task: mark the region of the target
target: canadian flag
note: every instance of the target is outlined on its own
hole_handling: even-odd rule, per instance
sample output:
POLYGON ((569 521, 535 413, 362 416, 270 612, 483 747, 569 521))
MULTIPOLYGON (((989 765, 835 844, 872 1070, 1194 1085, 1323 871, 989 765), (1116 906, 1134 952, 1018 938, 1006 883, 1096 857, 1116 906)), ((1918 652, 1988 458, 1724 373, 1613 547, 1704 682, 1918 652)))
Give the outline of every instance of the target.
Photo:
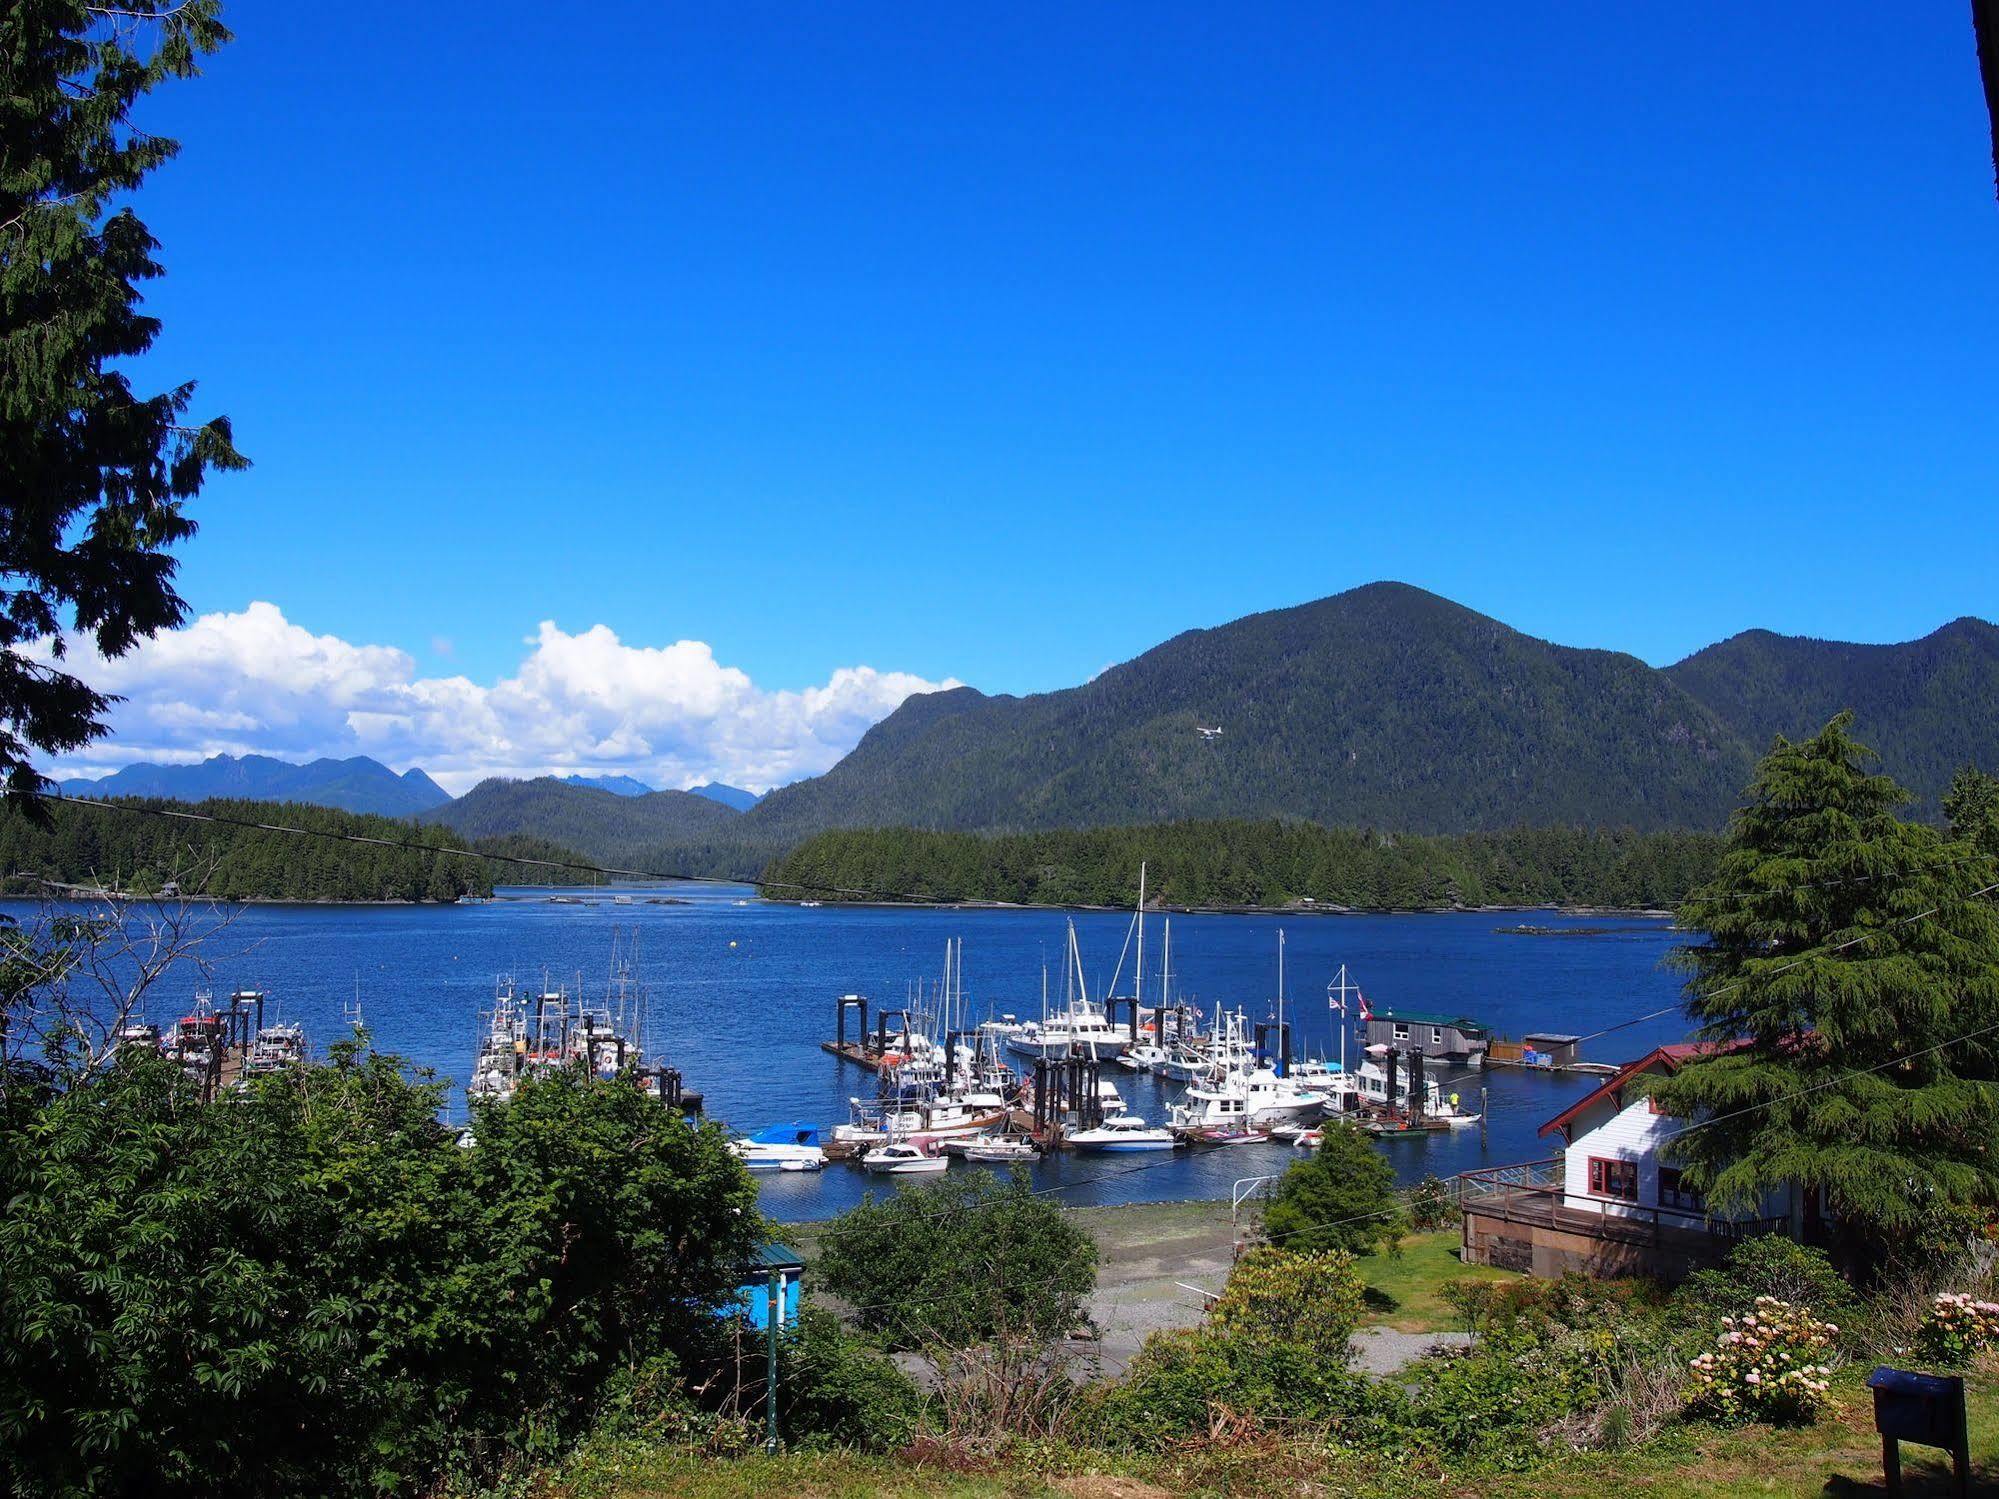
POLYGON ((1364 1023, 1371 1021, 1372 1017, 1371 1009, 1362 992, 1356 990, 1358 1005, 1358 1018, 1364 1023))

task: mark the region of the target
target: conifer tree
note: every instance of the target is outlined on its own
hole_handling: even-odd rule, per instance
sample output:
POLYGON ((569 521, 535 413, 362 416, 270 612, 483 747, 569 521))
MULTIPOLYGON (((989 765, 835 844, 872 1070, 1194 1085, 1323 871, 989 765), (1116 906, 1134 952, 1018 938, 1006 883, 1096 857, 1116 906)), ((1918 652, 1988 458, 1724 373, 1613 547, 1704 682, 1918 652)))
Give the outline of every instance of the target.
POLYGON ((186 425, 193 384, 141 396, 117 363, 144 353, 157 337, 159 321, 141 312, 140 284, 161 274, 154 238, 121 199, 178 150, 177 142, 137 129, 129 114, 136 101, 166 80, 194 75, 198 58, 227 41, 215 0, 119 0, 115 7, 68 0, 9 0, 0 11, 0 415, 0 782, 11 799, 39 789, 29 756, 73 751, 100 733, 108 699, 59 666, 66 630, 82 635, 110 657, 185 619, 168 549, 195 529, 182 510, 211 468, 242 468, 226 418, 186 425))
POLYGON ((1815 1193, 1849 1248, 1883 1247, 1999 1198, 1999 922, 1993 857, 1973 845, 1897 816, 1910 794, 1867 767, 1872 753, 1853 739, 1844 713, 1807 741, 1778 740, 1761 763, 1714 875, 1677 913, 1680 924, 1707 937, 1682 951, 1689 1015, 1715 1050, 1652 1086, 1661 1109, 1689 1122, 1666 1149, 1717 1209, 1747 1212, 1792 1184, 1815 1193))

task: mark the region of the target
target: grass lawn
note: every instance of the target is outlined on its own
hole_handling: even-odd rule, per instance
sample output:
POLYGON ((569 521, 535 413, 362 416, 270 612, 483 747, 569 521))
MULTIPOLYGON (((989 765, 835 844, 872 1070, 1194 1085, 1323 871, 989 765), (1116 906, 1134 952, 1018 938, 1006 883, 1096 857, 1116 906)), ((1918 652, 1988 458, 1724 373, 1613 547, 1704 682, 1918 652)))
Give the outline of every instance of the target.
MULTIPOLYGON (((1356 1496, 1371 1499, 1722 1499, 1741 1494, 1823 1499, 1884 1493, 1869 1400, 1855 1371, 1840 1383, 1841 1413, 1807 1430, 1676 1431, 1635 1453, 1562 1455, 1530 1474, 1474 1477, 1404 1469, 1373 1455, 1342 1459, 1297 1449, 1250 1448, 1236 1453, 1208 1452, 1185 1462, 1132 1457, 1129 1467, 1107 1458, 1044 1470, 1031 1463, 980 1474, 844 1453, 703 1461, 643 1450, 602 1452, 566 1478, 534 1491, 547 1499, 904 1499, 937 1494, 952 1499, 1158 1499, 1181 1494, 1356 1496)), ((1989 1374, 1969 1380, 1974 1495, 1999 1495, 1999 1386, 1989 1374)), ((1904 1446, 1905 1491, 1914 1499, 1950 1493, 1946 1461, 1931 1449, 1904 1446)))
POLYGON ((1511 1280, 1520 1278, 1515 1273, 1484 1266, 1463 1264, 1458 1258, 1461 1242, 1460 1230, 1455 1228, 1405 1237, 1400 1256, 1369 1255, 1357 1263, 1367 1287, 1394 1299, 1394 1309, 1370 1310, 1363 1316, 1363 1325, 1386 1326, 1402 1332, 1462 1331, 1462 1321, 1441 1296, 1442 1286, 1454 1279, 1511 1280))
MULTIPOLYGON (((1606 1494, 1647 1499, 1689 1499, 1723 1495, 1824 1496, 1883 1494, 1880 1442, 1873 1428, 1871 1396, 1860 1384, 1860 1370, 1839 1385, 1842 1411, 1810 1429, 1670 1433, 1640 1451, 1624 1455, 1574 1455, 1537 1473, 1479 1486, 1481 1499, 1595 1499, 1606 1494)), ((1966 1379, 1974 1495, 1999 1495, 1999 1381, 1982 1372, 1966 1379)), ((1904 1490, 1911 1496, 1940 1496, 1950 1492, 1948 1456, 1934 1449, 1903 1444, 1904 1490)))

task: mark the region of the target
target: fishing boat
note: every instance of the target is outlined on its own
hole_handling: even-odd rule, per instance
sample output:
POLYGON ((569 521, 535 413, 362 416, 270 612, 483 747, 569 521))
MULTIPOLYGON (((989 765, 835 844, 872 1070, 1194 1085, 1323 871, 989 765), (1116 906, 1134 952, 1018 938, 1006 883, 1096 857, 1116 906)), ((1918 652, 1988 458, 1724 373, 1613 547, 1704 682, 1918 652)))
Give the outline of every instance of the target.
POLYGON ((303 1065, 307 1058, 307 1045, 303 1028, 296 1023, 278 1023, 260 1028, 252 1040, 242 1067, 242 1079, 271 1074, 303 1065))
POLYGON ((1073 919, 1068 924, 1064 979, 1064 1008, 1052 1016, 1047 1013, 1046 971, 1043 975, 1043 1019, 1027 1022, 1007 1038, 1008 1049, 1028 1059, 1063 1060, 1078 1056, 1093 1059, 1112 1059, 1124 1052, 1130 1038, 1110 1022, 1101 1008, 1090 1001, 1073 919))
POLYGON ((747 1168, 753 1170, 818 1171, 827 1163, 819 1125, 801 1122, 768 1126, 747 1137, 731 1140, 730 1147, 747 1168))
POLYGON ((1324 1112, 1329 1095, 1304 1087, 1264 1066, 1245 1073, 1233 1073, 1216 1083, 1190 1086, 1183 1102, 1173 1107, 1173 1124, 1184 1129, 1213 1129, 1266 1128, 1292 1119, 1315 1118, 1324 1112))
POLYGON ((865 1170, 880 1174, 920 1174, 942 1172, 948 1168, 949 1157, 941 1153, 932 1154, 913 1142, 893 1141, 869 1150, 860 1161, 865 1170))
POLYGON ((1076 1150, 1115 1153, 1174 1149, 1178 1141, 1171 1129, 1150 1126, 1139 1115, 1124 1114, 1105 1120, 1097 1127, 1073 1132, 1066 1136, 1066 1142, 1076 1150))
POLYGON ((960 1145, 957 1150, 967 1161, 983 1164, 1000 1164, 1032 1161, 1039 1158, 1041 1151, 1032 1140, 1018 1136, 978 1136, 960 1145))

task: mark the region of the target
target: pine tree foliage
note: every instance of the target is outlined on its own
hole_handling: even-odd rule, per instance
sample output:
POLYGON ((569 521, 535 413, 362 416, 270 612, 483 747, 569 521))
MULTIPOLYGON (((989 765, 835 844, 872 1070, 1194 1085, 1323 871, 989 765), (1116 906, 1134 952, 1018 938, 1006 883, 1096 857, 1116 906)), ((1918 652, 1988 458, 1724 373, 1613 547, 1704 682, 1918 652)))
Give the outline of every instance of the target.
POLYGON ((10 0, 0 37, 0 410, 0 775, 11 798, 39 789, 29 756, 70 752, 101 733, 108 699, 59 666, 70 631, 111 657, 186 618, 169 549, 195 530, 183 509, 210 470, 244 467, 225 417, 190 426, 191 382, 151 395, 138 394, 119 363, 145 353, 160 332, 158 320, 141 312, 141 284, 162 274, 156 242, 132 209, 117 202, 178 151, 177 143, 134 126, 130 110, 151 89, 196 72, 198 59, 228 41, 214 0, 119 0, 117 7, 51 0, 10 0))
POLYGON ((1999 1201, 1999 907, 1999 875, 1990 852, 1898 815, 1909 794, 1869 767, 1871 752, 1853 740, 1843 714, 1809 740, 1778 740, 1763 760, 1710 883, 1678 911, 1681 925, 1708 935, 1680 955, 1689 974, 1687 1011, 1713 1050, 1652 1088, 1664 1111, 1699 1124, 1676 1137, 1668 1150, 1719 1209, 1748 1212, 1794 1186, 1817 1195, 1850 1245, 1884 1245, 1933 1225, 1941 1215, 1999 1201))

